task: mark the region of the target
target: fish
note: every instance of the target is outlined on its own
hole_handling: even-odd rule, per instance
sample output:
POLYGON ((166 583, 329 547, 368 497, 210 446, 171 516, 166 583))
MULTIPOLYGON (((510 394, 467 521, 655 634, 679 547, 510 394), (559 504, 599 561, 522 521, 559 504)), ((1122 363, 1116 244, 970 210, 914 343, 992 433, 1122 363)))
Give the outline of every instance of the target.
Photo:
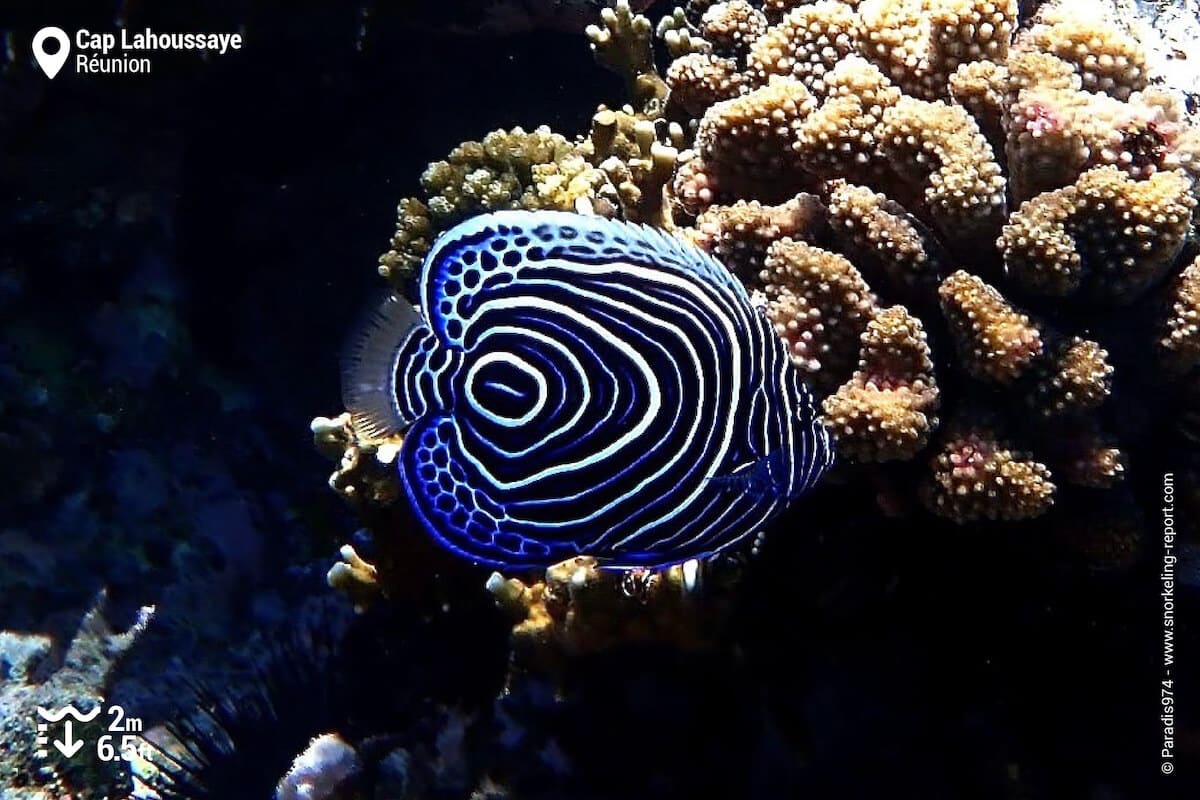
POLYGON ((413 303, 390 293, 350 337, 342 367, 343 401, 361 437, 403 436, 395 466, 417 519, 439 544, 478 565, 531 570, 586 554, 608 569, 656 568, 715 556, 746 541, 817 483, 833 462, 834 450, 813 397, 772 326, 738 279, 710 255, 678 237, 645 225, 570 212, 509 210, 481 214, 455 225, 436 238, 419 271, 413 303))

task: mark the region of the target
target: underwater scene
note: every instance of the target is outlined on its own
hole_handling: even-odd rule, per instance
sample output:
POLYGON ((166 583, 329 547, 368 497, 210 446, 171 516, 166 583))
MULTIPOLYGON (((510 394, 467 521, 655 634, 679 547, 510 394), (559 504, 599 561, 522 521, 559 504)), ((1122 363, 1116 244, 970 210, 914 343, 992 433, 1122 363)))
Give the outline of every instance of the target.
POLYGON ((1200 792, 1200 0, 424 0, 310 3, 0 2, 0 800, 641 800, 690 799, 1155 800, 1200 792))

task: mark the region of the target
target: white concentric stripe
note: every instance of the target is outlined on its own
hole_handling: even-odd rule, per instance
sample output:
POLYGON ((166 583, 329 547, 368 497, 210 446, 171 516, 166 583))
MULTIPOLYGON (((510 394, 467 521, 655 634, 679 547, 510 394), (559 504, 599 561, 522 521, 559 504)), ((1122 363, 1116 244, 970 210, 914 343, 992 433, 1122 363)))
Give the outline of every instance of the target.
MULTIPOLYGON (((554 337, 526 328, 505 325, 491 327, 482 333, 477 341, 482 342, 491 336, 504 335, 512 335, 529 338, 560 353, 575 372, 585 390, 586 399, 590 397, 588 372, 567 345, 554 337)), ((585 405, 581 404, 574 414, 561 425, 548 432, 537 441, 527 447, 517 450, 506 450, 496 445, 475 430, 475 435, 494 452, 508 458, 519 458, 530 453, 556 437, 571 432, 585 412, 585 405)), ((460 450, 472 464, 479 463, 478 459, 467 449, 460 434, 458 444, 460 450)), ((492 480, 491 473, 485 470, 479 470, 494 486, 507 489, 510 485, 492 480)), ((519 483, 512 486, 524 485, 519 483)))
MULTIPOLYGON (((744 366, 737 323, 727 313, 723 313, 712 295, 717 294, 734 308, 740 307, 727 292, 718 286, 700 282, 690 275, 670 273, 651 267, 643 267, 623 262, 596 264, 571 263, 569 269, 597 276, 610 276, 605 281, 623 288, 634 282, 642 284, 662 284, 691 297, 702 307, 713 311, 708 321, 717 321, 731 350, 729 361, 724 363, 727 367, 732 366, 733 372, 724 383, 732 390, 728 408, 736 408, 741 399, 744 366)), ((705 490, 704 481, 692 481, 694 488, 670 508, 668 512, 648 522, 618 541, 609 543, 604 533, 593 544, 614 549, 625 547, 634 539, 672 520, 685 511, 705 490)), ((715 449, 710 463, 723 463, 732 441, 735 414, 725 416, 720 442, 715 449)), ((671 468, 678 456, 653 475, 638 484, 636 492, 671 468)), ((702 379, 699 384, 697 397, 709 402, 716 400, 707 397, 707 387, 702 379)), ((699 415, 695 415, 693 424, 685 439, 690 443, 699 424, 699 415)), ((665 301, 638 293, 641 300, 664 305, 665 301)), ((651 324, 662 322, 639 310, 637 314, 651 324)), ((705 374, 692 356, 699 376, 705 374)), ((545 263, 549 266, 561 266, 552 260, 545 263)))
MULTIPOLYGON (((575 471, 587 465, 560 463, 513 481, 501 481, 483 462, 466 450, 460 431, 456 425, 455 433, 458 448, 476 472, 494 488, 502 490, 518 489, 548 478, 575 471)), ((580 324, 585 324, 589 321, 574 309, 560 303, 526 295, 492 299, 480 303, 480 314, 483 309, 502 311, 518 309, 527 310, 534 308, 546 313, 562 315, 580 324)), ((632 430, 604 448, 595 457, 606 458, 638 439, 649 426, 661 407, 661 398, 656 388, 652 388, 647 410, 632 430)), ((652 375, 650 366, 641 355, 623 341, 601 329, 596 329, 598 335, 633 362, 643 374, 652 375)), ((511 333, 534 335, 527 329, 513 329, 511 333)), ((569 425, 573 424, 583 412, 581 407, 569 425)), ((553 341, 550 337, 540 336, 547 344, 553 341)), ((650 387, 656 387, 655 382, 649 381, 650 387)), ((586 521, 594 517, 590 516, 581 521, 586 521)))
MULTIPOLYGON (((666 329, 674 333, 675 337, 689 352, 694 372, 699 375, 704 373, 698 356, 688 336, 679 328, 626 303, 614 302, 611 295, 591 291, 549 280, 527 281, 530 285, 538 284, 553 289, 555 293, 570 292, 592 301, 599 307, 610 307, 618 309, 636 318, 643 324, 666 329)), ((646 386, 657 396, 657 382, 655 374, 643 360, 638 370, 646 386)), ((581 519, 564 521, 563 525, 579 522, 588 522, 619 504, 627 494, 581 519)), ((610 455, 615 450, 611 447, 594 454, 586 460, 572 465, 576 468, 589 466, 610 455)), ((596 326, 592 320, 588 320, 588 329, 599 332, 603 339, 610 342, 615 341, 609 329, 596 326)), ((657 413, 657 408, 651 414, 649 409, 636 429, 637 439, 648 425, 647 420, 653 420, 657 413)), ((638 484, 639 488, 672 467, 673 460, 638 484)), ((576 494, 556 497, 555 501, 580 499, 596 487, 592 487, 576 494)), ((683 388, 683 378, 673 357, 670 361, 675 369, 677 385, 683 388)), ((497 299, 481 304, 481 312, 484 307, 497 304, 497 299)), ((677 418, 673 422, 677 424, 681 409, 674 409, 677 418)), ((530 302, 517 300, 524 307, 528 307, 530 302)), ((572 314, 572 318, 578 321, 582 317, 572 314)), ((692 434, 699 422, 693 422, 692 434)), ((532 526, 540 523, 526 522, 532 526)), ((699 391, 705 390, 702 383, 699 391)), ((552 307, 558 304, 548 303, 552 307)))
MULTIPOLYGON (((535 322, 544 336, 549 336, 557 345, 567 349, 568 354, 573 354, 575 348, 582 348, 590 358, 587 362, 589 366, 575 369, 580 384, 586 387, 597 383, 596 375, 591 370, 600 369, 612 387, 612 396, 605 418, 613 413, 622 397, 622 390, 616 374, 609 368, 587 340, 579 338, 574 332, 553 321, 545 319, 528 320, 519 318, 518 322, 535 322), (558 332, 561 336, 545 333, 545 328, 558 332), (563 341, 570 341, 573 347, 569 347, 563 341)), ((488 446, 494 447, 494 443, 472 425, 467 425, 474 437, 488 446)), ((564 391, 558 399, 558 404, 550 417, 555 419, 566 401, 566 396, 564 391)), ((480 340, 484 340, 491 334, 487 331, 480 335, 480 340)), ((543 437, 542 444, 548 444, 552 436, 543 437)), ((527 329, 518 325, 513 325, 522 330, 527 329)), ((505 453, 501 448, 494 448, 505 453)), ((597 426, 593 425, 592 430, 597 426)))
MULTIPOLYGON (((580 500, 589 494, 603 489, 615 482, 623 479, 629 471, 653 454, 657 448, 651 448, 639 454, 618 472, 598 483, 589 485, 572 494, 558 494, 551 498, 510 500, 508 505, 510 509, 557 504, 561 502, 580 500)), ((588 310, 610 325, 617 327, 631 337, 630 344, 636 347, 653 347, 660 351, 675 364, 672 354, 666 346, 648 336, 640 323, 636 325, 612 315, 603 307, 593 307, 588 310)), ((617 403, 610 403, 604 417, 590 428, 584 435, 585 439, 591 436, 596 429, 608 422, 617 409, 617 403)), ((677 394, 684 394, 683 375, 676 366, 674 370, 677 394)), ((684 408, 675 406, 674 415, 668 427, 674 429, 684 408)), ((631 380, 645 382, 645 374, 629 375, 631 380)), ((588 458, 583 463, 590 466, 596 463, 596 459, 588 458)), ((657 385, 663 385, 661 379, 657 385)))
POLYGON ((469 369, 464 380, 466 399, 475 412, 497 424, 511 427, 526 424, 537 416, 545 406, 548 388, 546 378, 536 369, 522 358, 510 353, 488 353, 476 359, 469 369), (501 363, 532 377, 537 386, 538 396, 532 408, 520 417, 515 418, 500 416, 490 411, 477 402, 473 390, 475 376, 480 369, 494 363, 501 363))
MULTIPOLYGON (((639 438, 659 410, 661 399, 648 364, 622 342, 615 338, 606 330, 592 326, 599 336, 621 351, 633 356, 633 361, 638 364, 640 372, 647 377, 647 385, 653 388, 651 407, 638 423, 633 431, 594 455, 581 465, 558 465, 521 481, 499 482, 484 469, 479 471, 501 488, 517 488, 548 476, 595 463, 598 459, 607 458, 630 442, 639 438)), ((611 295, 582 290, 578 287, 570 287, 558 281, 549 280, 542 283, 557 291, 572 290, 577 294, 583 293, 591 298, 620 309, 650 325, 669 328, 685 344, 697 375, 703 375, 698 357, 687 336, 683 335, 681 330, 627 303, 614 302, 611 295)), ((642 268, 620 263, 609 267, 608 272, 618 268, 623 276, 632 275, 648 282, 662 282, 693 295, 702 290, 694 280, 653 269, 642 268)), ((674 467, 673 459, 637 484, 632 491, 608 503, 580 519, 565 521, 563 525, 589 522, 604 514, 674 467)), ((501 310, 518 306, 529 307, 530 298, 506 298, 485 301, 480 306, 479 314, 484 307, 501 310)), ((544 310, 563 313, 576 322, 587 321, 581 315, 563 305, 538 298, 536 305, 544 310)), ((723 459, 731 437, 730 423, 727 423, 722 440, 715 453, 717 459, 723 459)), ((715 315, 722 322, 735 353, 739 350, 733 327, 723 315, 715 315)), ((701 490, 697 489, 663 519, 669 519, 694 500, 701 490)), ((552 261, 547 263, 560 269, 580 266, 572 262, 566 265, 552 261)), ((699 421, 697 416, 687 435, 688 440, 694 437, 699 421)), ((706 387, 702 380, 697 389, 700 397, 705 397, 706 387)), ((740 379, 740 364, 731 384, 735 386, 740 379)), ((709 299, 701 295, 704 305, 711 307, 709 299)), ((474 465, 479 469, 478 459, 474 459, 474 465)), ((677 371, 679 366, 672 359, 677 371)), ((734 360, 740 362, 740 355, 734 360)))

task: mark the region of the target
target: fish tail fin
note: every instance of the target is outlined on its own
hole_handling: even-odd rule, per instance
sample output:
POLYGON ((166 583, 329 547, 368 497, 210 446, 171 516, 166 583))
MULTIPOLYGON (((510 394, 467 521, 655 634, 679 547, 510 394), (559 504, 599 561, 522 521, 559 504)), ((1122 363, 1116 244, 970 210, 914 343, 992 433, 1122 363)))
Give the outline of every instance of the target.
POLYGON ((414 306, 389 291, 383 298, 371 305, 354 328, 345 345, 341 361, 342 394, 343 404, 351 416, 352 427, 359 436, 372 439, 382 438, 401 432, 414 422, 402 410, 397 398, 397 385, 402 355, 410 341, 425 330, 424 322, 414 306))

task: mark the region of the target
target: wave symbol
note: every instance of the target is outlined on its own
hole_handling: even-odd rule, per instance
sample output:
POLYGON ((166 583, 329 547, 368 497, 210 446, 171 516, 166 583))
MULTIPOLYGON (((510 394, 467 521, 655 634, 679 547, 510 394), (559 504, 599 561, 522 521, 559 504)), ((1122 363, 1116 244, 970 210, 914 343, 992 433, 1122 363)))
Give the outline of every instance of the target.
POLYGON ((89 722, 96 718, 101 712, 99 705, 90 712, 86 713, 81 712, 72 705, 69 704, 56 711, 48 710, 42 707, 37 707, 37 713, 43 719, 49 722, 57 723, 69 715, 79 722, 84 723, 89 722))

